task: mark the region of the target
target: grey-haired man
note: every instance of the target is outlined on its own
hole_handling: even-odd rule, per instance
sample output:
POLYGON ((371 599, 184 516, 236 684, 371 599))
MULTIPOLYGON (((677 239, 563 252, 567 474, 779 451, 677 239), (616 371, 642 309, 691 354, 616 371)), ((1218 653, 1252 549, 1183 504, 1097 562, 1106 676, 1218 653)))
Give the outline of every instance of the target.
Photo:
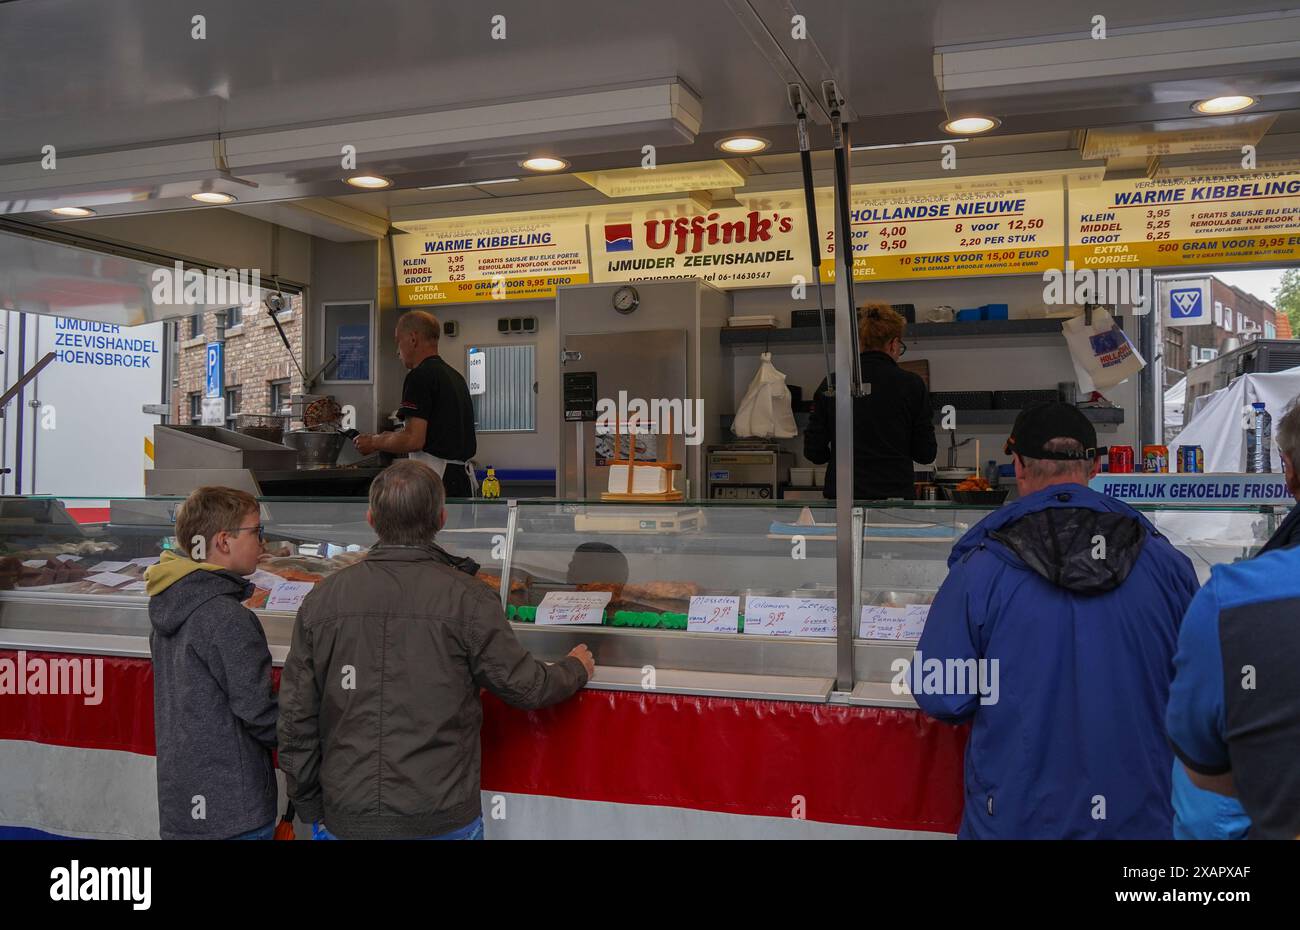
POLYGON ((426 464, 408 459, 391 465, 371 484, 368 518, 379 540, 363 560, 323 580, 303 602, 296 619, 280 691, 279 752, 289 795, 303 821, 317 821, 316 835, 322 838, 482 839, 480 795, 481 686, 514 706, 533 709, 561 702, 582 688, 594 672, 594 660, 584 644, 553 665, 536 659, 518 642, 492 589, 472 577, 478 567, 472 560, 453 557, 435 544, 434 537, 445 521, 443 483, 426 464))

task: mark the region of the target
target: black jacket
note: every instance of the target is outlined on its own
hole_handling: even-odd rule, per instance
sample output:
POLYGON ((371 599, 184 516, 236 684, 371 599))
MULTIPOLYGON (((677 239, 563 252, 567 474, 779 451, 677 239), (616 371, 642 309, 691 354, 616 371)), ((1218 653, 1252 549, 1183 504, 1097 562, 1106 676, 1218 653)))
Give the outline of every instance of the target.
MULTIPOLYGON (((919 375, 901 369, 888 354, 869 350, 860 356, 864 383, 870 386, 870 394, 854 401, 854 500, 874 500, 892 497, 913 498, 914 462, 925 464, 935 461, 937 450, 929 393, 919 375)), ((836 398, 825 396, 827 384, 824 379, 814 396, 814 410, 805 436, 804 456, 815 464, 828 464, 824 493, 831 500, 837 495, 834 455, 835 401, 837 397, 847 397, 847 378, 839 378, 836 398)))
POLYGON ((1292 548, 1300 543, 1300 504, 1296 504, 1270 538, 1256 555, 1261 555, 1275 550, 1292 548))

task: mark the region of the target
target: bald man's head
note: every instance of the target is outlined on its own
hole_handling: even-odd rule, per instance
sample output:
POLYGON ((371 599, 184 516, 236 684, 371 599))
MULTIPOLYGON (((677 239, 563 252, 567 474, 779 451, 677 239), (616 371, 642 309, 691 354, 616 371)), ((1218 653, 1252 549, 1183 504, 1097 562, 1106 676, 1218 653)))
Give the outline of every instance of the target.
POLYGON ((412 369, 419 365, 424 359, 437 354, 439 340, 441 333, 440 323, 434 315, 425 311, 413 310, 401 314, 398 319, 395 334, 399 357, 406 368, 412 369))
POLYGON ((415 334, 422 340, 437 343, 441 334, 441 324, 434 315, 428 312, 420 310, 412 310, 400 314, 397 325, 397 332, 399 339, 403 335, 409 333, 415 334))

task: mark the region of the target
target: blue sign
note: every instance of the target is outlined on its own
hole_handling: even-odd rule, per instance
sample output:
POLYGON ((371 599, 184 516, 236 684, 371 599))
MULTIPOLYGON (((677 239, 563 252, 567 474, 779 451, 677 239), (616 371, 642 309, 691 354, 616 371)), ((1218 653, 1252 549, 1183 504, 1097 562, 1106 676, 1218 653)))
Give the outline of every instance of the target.
POLYGON ((370 347, 370 333, 369 326, 365 324, 357 325, 342 325, 338 328, 337 349, 338 361, 333 380, 346 381, 370 381, 369 363, 370 347))
POLYGON ((1201 317, 1204 312, 1201 287, 1199 286, 1188 288, 1171 288, 1169 292, 1169 310, 1171 319, 1196 319, 1201 317))
POLYGON ((223 344, 219 342, 207 344, 205 397, 212 398, 223 396, 223 344))

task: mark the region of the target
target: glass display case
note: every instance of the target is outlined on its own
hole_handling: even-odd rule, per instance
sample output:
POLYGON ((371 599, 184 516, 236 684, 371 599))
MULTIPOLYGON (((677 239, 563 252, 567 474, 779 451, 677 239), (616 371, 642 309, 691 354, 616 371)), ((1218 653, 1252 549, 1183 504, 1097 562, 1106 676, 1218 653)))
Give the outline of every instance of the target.
MULTIPOLYGON (((907 704, 887 690, 893 660, 910 654, 947 569, 950 548, 990 510, 931 502, 855 508, 854 593, 850 617, 837 616, 837 537, 834 508, 797 502, 649 504, 539 500, 452 501, 437 541, 445 550, 479 562, 478 579, 496 591, 521 640, 540 658, 557 659, 580 641, 592 647, 600 667, 595 687, 647 687, 687 693, 781 696, 801 700, 828 700, 850 647, 856 699, 866 703, 907 704), (836 641, 839 622, 850 623, 851 636, 836 641)), ((0 498, 0 648, 38 648, 148 656, 148 622, 144 570, 170 548, 178 498, 112 499, 101 523, 77 522, 68 513, 85 503, 66 498, 0 498)), ((318 581, 364 557, 376 540, 366 518, 366 500, 266 498, 261 501, 266 547, 248 604, 262 619, 275 659, 281 662, 290 640, 296 600, 277 591, 281 583, 318 581)), ((1226 508, 1140 507, 1160 532, 1191 559, 1203 581, 1213 565, 1249 557, 1268 538, 1285 511, 1266 506, 1226 508)))

